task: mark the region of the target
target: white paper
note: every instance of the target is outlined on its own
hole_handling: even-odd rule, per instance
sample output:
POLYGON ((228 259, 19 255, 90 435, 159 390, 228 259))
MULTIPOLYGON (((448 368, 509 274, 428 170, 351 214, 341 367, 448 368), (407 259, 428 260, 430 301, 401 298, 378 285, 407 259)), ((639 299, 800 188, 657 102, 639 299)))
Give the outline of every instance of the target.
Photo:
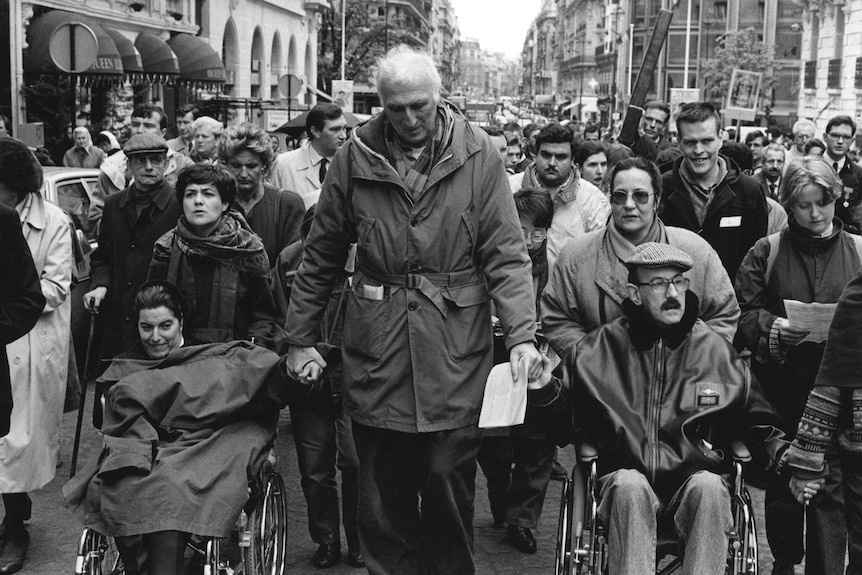
POLYGON ((785 309, 787 313, 787 317, 792 327, 806 330, 810 332, 802 341, 822 342, 827 339, 829 329, 837 304, 813 303, 805 303, 795 300, 784 300, 785 309))
POLYGON ((523 365, 518 384, 514 382, 511 375, 510 362, 495 365, 488 376, 485 388, 482 409, 480 415, 479 428, 487 428, 506 427, 523 424, 525 416, 527 399, 527 379, 526 364, 523 365))

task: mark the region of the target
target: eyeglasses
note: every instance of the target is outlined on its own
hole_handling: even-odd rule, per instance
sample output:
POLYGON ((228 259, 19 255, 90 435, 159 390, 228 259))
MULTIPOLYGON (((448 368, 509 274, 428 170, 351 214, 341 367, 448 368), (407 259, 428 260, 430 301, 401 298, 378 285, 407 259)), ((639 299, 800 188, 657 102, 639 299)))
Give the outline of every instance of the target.
POLYGON ((678 275, 673 278, 656 278, 648 282, 637 283, 638 286, 649 286, 653 294, 661 295, 666 294, 671 283, 679 294, 688 289, 690 283, 689 279, 681 275, 678 275))
POLYGON ((655 193, 640 190, 630 193, 619 191, 611 192, 610 197, 612 203, 616 205, 624 205, 630 196, 633 198, 636 203, 643 205, 648 203, 650 198, 655 193))
POLYGON ((852 137, 851 135, 828 133, 827 136, 832 139, 838 141, 849 141, 853 138, 852 137))
POLYGON ((547 231, 544 229, 537 229, 530 233, 522 229, 522 233, 525 241, 529 240, 533 243, 538 243, 544 241, 547 235, 547 231))

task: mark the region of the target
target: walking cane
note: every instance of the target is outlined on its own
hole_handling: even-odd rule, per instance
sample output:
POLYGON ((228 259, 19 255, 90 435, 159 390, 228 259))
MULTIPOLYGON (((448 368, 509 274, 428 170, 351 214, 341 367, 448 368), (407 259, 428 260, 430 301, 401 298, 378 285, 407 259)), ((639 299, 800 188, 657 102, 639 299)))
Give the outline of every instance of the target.
POLYGON ((75 476, 76 471, 85 405, 91 354, 94 336, 96 316, 98 312, 91 310, 89 327, 82 383, 82 388, 77 418, 77 422, 72 455, 70 473, 70 480, 75 476))

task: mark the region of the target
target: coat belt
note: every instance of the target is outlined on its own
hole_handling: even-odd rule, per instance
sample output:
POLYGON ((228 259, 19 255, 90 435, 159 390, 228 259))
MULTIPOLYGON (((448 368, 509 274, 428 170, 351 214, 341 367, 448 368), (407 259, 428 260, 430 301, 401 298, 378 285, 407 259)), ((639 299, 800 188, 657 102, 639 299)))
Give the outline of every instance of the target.
POLYGON ((428 300, 432 302, 441 314, 446 318, 448 309, 445 299, 439 288, 455 288, 468 285, 480 280, 482 276, 474 269, 445 273, 433 273, 377 274, 360 269, 359 272, 376 282, 390 288, 403 288, 419 290, 428 300))

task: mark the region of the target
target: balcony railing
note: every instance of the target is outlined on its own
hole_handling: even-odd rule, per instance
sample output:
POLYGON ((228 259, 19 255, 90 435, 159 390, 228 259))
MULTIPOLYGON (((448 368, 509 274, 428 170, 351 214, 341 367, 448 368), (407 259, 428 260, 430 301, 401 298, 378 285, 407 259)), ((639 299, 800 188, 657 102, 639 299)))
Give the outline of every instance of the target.
POLYGON ((830 59, 828 63, 827 88, 830 89, 841 89, 841 75, 842 59, 838 58, 839 59, 830 59))
POLYGON ((816 60, 805 61, 804 72, 804 89, 816 89, 816 60))

